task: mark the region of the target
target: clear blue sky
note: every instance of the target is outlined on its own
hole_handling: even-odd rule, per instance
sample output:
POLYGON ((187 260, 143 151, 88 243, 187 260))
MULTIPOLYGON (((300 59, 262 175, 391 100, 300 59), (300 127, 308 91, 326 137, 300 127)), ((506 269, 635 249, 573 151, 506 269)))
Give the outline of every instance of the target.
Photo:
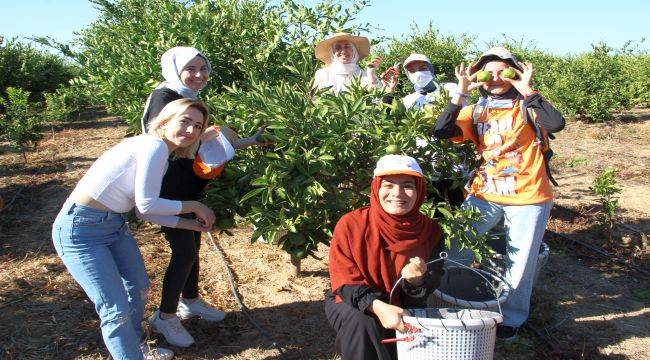
MULTIPOLYGON (((399 36, 410 31, 411 24, 415 23, 423 27, 430 21, 445 34, 466 34, 478 36, 477 46, 481 47, 487 41, 501 38, 501 33, 517 39, 532 41, 539 47, 557 54, 574 53, 591 50, 590 44, 603 41, 614 47, 619 47, 629 40, 638 41, 645 37, 644 49, 650 49, 650 0, 591 1, 549 0, 518 2, 495 1, 486 7, 484 2, 469 0, 462 1, 408 0, 375 0, 359 15, 359 20, 383 28, 378 35, 399 36)), ((73 31, 83 28, 96 18, 97 12, 89 1, 80 0, 0 0, 0 35, 7 37, 49 36, 64 42, 73 39, 73 31)), ((302 0, 309 5, 315 1, 302 0)))

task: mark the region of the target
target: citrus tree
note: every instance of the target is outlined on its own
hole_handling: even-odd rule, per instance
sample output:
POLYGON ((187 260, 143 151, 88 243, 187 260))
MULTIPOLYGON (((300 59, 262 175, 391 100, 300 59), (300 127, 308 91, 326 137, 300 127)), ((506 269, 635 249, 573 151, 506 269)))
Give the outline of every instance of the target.
POLYGON ((363 30, 366 25, 362 24, 352 27, 347 25, 366 4, 367 0, 345 1, 324 0, 310 7, 293 0, 270 2, 258 0, 92 0, 99 12, 98 19, 80 31, 73 45, 56 43, 50 39, 51 44, 76 61, 81 66, 81 74, 72 82, 93 94, 93 102, 106 105, 108 112, 124 117, 131 127, 131 132, 137 132, 146 97, 161 80, 160 57, 165 51, 174 46, 193 46, 200 50, 210 59, 213 69, 209 83, 201 95, 209 97, 224 91, 225 87, 234 83, 247 88, 249 74, 274 84, 280 82, 290 73, 283 64, 292 64, 300 59, 304 50, 311 47, 314 42, 328 34, 339 30, 354 31, 363 30))
POLYGON ((25 162, 27 162, 26 151, 31 147, 35 147, 42 136, 40 133, 42 121, 34 108, 34 104, 29 101, 30 92, 19 88, 9 87, 6 90, 6 98, 0 95, 0 104, 4 109, 5 113, 0 115, 0 140, 4 140, 9 141, 11 145, 22 153, 25 162))
MULTIPOLYGON (((240 210, 240 214, 255 226, 251 241, 259 238, 272 239, 292 256, 295 262, 309 255, 315 256, 318 243, 328 244, 335 224, 342 215, 352 210, 369 204, 369 192, 374 167, 379 157, 391 152, 416 157, 428 180, 452 179, 459 188, 466 180, 466 173, 455 165, 464 162, 463 153, 452 151, 450 142, 432 139, 430 135, 435 119, 445 105, 446 98, 419 112, 405 111, 399 100, 387 105, 378 101, 385 94, 379 89, 368 90, 355 83, 337 96, 326 90, 315 90, 310 80, 309 65, 300 68, 288 67, 296 81, 288 81, 275 85, 268 82, 253 80, 248 89, 229 87, 227 93, 209 100, 210 107, 221 121, 236 128, 241 133, 250 133, 264 123, 275 139, 275 145, 262 149, 252 149, 238 156, 239 160, 229 166, 233 174, 240 174, 225 182, 215 181, 208 190, 206 202, 220 207, 240 210), (239 189, 248 192, 236 194, 239 189)), ((483 244, 468 236, 468 224, 474 214, 465 213, 460 217, 429 185, 430 201, 424 208, 428 215, 439 218, 447 235, 465 239, 461 243, 479 253, 484 250, 483 244)), ((235 225, 229 220, 227 225, 235 225)))

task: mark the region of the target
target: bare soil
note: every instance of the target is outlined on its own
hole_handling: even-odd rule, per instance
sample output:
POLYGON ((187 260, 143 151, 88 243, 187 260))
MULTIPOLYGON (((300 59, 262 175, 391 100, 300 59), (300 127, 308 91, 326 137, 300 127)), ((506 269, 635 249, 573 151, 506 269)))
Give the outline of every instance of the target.
MULTIPOLYGON (((123 138, 127 126, 119 119, 92 113, 80 121, 59 125, 48 132, 38 148, 27 155, 27 162, 5 144, 0 144, 0 193, 6 204, 0 214, 0 359, 100 359, 108 356, 101 339, 98 319, 91 304, 57 257, 50 240, 50 227, 56 213, 76 182, 96 157, 123 138)), ((530 324, 513 343, 497 343, 496 359, 520 359, 646 359, 650 358, 650 288, 648 278, 624 266, 564 239, 546 236, 552 253, 534 292, 530 324)), ((647 269, 650 249, 647 238, 649 222, 650 142, 650 111, 643 109, 624 115, 625 120, 603 125, 571 122, 554 142, 556 178, 559 182, 557 204, 548 228, 597 246, 647 269), (617 227, 614 244, 607 244, 596 218, 599 208, 588 188, 596 173, 607 166, 619 167, 622 211, 619 222, 627 227, 617 227)), ((282 251, 269 245, 250 242, 251 230, 249 224, 240 224, 232 236, 218 236, 217 245, 223 250, 234 273, 239 292, 250 313, 285 350, 286 357, 292 359, 337 359, 333 346, 334 334, 323 315, 323 293, 328 287, 327 248, 323 245, 317 253, 322 260, 308 258, 302 262, 302 277, 294 278, 287 275, 288 258, 282 251)), ((201 296, 208 302, 228 312, 226 319, 217 325, 191 319, 183 323, 197 341, 187 349, 173 348, 179 359, 281 359, 279 352, 250 325, 240 311, 230 291, 227 274, 218 255, 208 242, 204 242, 201 251, 201 296)), ((158 307, 162 279, 169 256, 169 247, 155 226, 143 225, 132 229, 142 252, 152 284, 147 310, 147 316, 158 307)), ((164 339, 151 333, 150 342, 166 346, 164 339)))

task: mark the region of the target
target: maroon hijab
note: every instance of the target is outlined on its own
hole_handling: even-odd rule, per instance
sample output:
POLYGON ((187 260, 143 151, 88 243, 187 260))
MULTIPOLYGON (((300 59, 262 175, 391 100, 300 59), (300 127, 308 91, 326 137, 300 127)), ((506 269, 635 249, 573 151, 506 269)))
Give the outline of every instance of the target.
POLYGON ((418 197, 412 210, 405 215, 397 216, 386 213, 379 202, 378 192, 384 176, 377 176, 373 180, 371 188, 370 206, 355 210, 343 216, 336 225, 330 247, 330 261, 329 266, 332 291, 337 295, 337 302, 342 301, 336 292, 344 285, 365 285, 376 291, 388 294, 395 282, 400 276, 402 269, 412 257, 418 256, 426 261, 432 256, 433 249, 440 242, 441 230, 437 223, 419 212, 420 207, 425 200, 426 192, 423 178, 415 176, 418 197))

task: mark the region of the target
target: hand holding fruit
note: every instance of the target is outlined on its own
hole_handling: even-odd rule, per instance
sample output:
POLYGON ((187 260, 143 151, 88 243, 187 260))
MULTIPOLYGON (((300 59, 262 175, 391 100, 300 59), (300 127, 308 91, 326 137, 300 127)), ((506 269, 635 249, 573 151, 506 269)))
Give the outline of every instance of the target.
POLYGON ((381 63, 383 59, 380 57, 375 57, 377 58, 373 58, 366 66, 366 69, 369 71, 374 72, 375 69, 378 68, 381 63))
POLYGON ((397 68, 396 68, 392 66, 388 68, 380 75, 380 76, 382 83, 388 90, 388 92, 393 92, 395 89, 397 85, 398 81, 398 76, 399 72, 397 68))
POLYGON ((208 232, 213 230, 211 226, 209 227, 204 223, 198 219, 190 219, 180 218, 178 223, 176 227, 182 229, 200 232, 208 232))
POLYGON ((424 275, 426 274, 427 268, 425 261, 419 257, 414 257, 410 259, 408 264, 401 270, 401 275, 405 281, 414 286, 418 286, 422 285, 424 275))
POLYGON ((213 211, 205 205, 197 201, 183 201, 183 212, 189 212, 194 213, 197 221, 203 225, 204 231, 209 231, 212 227, 214 223, 215 219, 215 215, 213 211))
POLYGON ((506 82, 511 84, 522 94, 526 95, 533 91, 532 88, 532 78, 534 71, 532 63, 528 62, 523 63, 519 62, 519 66, 524 70, 522 71, 515 68, 510 68, 503 70, 501 74, 501 78, 506 82), (516 76, 512 78, 504 76, 510 74, 504 74, 505 71, 512 69, 516 75, 516 76))
POLYGON ((477 73, 470 75, 469 72, 469 67, 465 67, 464 63, 459 64, 461 65, 456 66, 455 71, 455 75, 458 80, 458 91, 463 93, 467 93, 472 90, 476 88, 481 86, 481 83, 476 81, 477 73))

